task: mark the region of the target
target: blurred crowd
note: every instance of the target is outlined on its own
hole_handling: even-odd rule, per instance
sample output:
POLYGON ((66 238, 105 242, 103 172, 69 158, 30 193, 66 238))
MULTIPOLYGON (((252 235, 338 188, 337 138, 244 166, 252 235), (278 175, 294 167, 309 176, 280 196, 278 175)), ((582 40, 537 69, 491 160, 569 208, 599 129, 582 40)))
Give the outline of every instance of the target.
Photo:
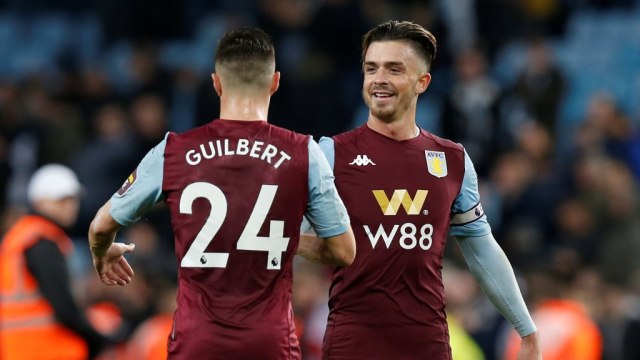
MULTIPOLYGON (((88 225, 98 209, 120 186, 146 152, 169 131, 182 131, 216 119, 219 104, 211 83, 215 40, 228 29, 242 25, 260 26, 273 36, 282 82, 272 101, 269 122, 320 138, 352 128, 366 121, 366 110, 361 99, 360 38, 370 27, 389 19, 405 19, 420 23, 435 34, 439 43, 431 88, 419 99, 418 123, 430 131, 463 144, 474 161, 479 177, 482 202, 495 236, 513 264, 545 344, 588 328, 549 314, 568 312, 595 326, 593 332, 602 342, 602 359, 640 359, 640 350, 635 340, 640 334, 640 114, 639 97, 629 102, 603 87, 584 95, 584 106, 573 112, 563 111, 575 89, 574 80, 556 60, 559 49, 553 44, 572 35, 568 25, 577 14, 588 11, 600 16, 612 12, 632 13, 640 24, 640 1, 628 0, 397 0, 219 0, 215 1, 125 0, 92 1, 0 0, 0 59, 22 59, 27 62, 0 65, 0 235, 27 209, 26 185, 33 171, 44 163, 62 163, 75 170, 84 188, 79 222, 71 232, 77 246, 72 273, 79 294, 103 327, 140 339, 144 323, 171 314, 175 291, 176 267, 168 212, 162 207, 119 234, 121 241, 137 244, 130 258, 137 275, 127 288, 104 287, 93 272, 86 243, 88 225), (21 51, 39 41, 34 37, 55 34, 61 22, 66 36, 74 38, 51 50, 44 45, 27 54, 21 51), (502 53, 514 43, 524 44, 518 55, 525 61, 509 69, 508 81, 499 75, 502 53), (29 39, 21 44, 12 35, 29 39)), ((455 325, 454 359, 499 359, 511 343, 508 328, 469 275, 453 241, 443 270, 451 322, 455 325)), ((317 359, 320 353, 327 312, 329 270, 301 261, 295 263, 294 306, 305 359, 317 359)), ((586 46, 596 58, 603 38, 593 38, 586 46)), ((640 63, 634 63, 635 78, 624 79, 640 89, 640 63)), ((585 77, 592 77, 592 68, 572 69, 585 77)), ((605 69, 613 77, 618 68, 605 69)))

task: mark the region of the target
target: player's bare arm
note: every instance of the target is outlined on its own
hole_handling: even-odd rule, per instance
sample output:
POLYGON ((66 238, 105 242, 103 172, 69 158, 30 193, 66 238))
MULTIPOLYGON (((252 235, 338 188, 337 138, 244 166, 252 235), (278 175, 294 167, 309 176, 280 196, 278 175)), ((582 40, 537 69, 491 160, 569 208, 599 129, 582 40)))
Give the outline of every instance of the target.
POLYGON ((348 231, 342 234, 324 239, 315 235, 307 234, 301 234, 297 254, 308 260, 313 262, 338 266, 347 266, 351 264, 355 258, 356 253, 355 238, 352 229, 349 227, 348 231))
POLYGON ((135 244, 114 243, 115 236, 121 225, 115 221, 109 212, 111 205, 109 200, 97 213, 90 226, 88 235, 90 248, 93 260, 94 266, 102 282, 107 285, 119 285, 123 286, 131 282, 131 279, 134 273, 131 267, 123 255, 134 250, 135 244))

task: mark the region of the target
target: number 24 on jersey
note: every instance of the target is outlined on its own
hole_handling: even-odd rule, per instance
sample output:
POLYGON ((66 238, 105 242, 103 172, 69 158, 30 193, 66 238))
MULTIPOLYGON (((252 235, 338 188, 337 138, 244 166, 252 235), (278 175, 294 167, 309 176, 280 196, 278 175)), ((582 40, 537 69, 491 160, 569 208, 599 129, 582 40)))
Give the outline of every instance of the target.
MULTIPOLYGON (((227 264, 229 253, 219 252, 205 252, 205 250, 221 227, 226 217, 227 211, 227 199, 220 188, 212 184, 204 182, 196 182, 187 186, 182 193, 179 206, 180 214, 192 214, 192 204, 198 198, 203 198, 210 202, 211 210, 207 219, 181 261, 181 267, 198 268, 225 268, 227 264)), ((251 214, 237 242, 236 249, 241 250, 263 251, 267 252, 266 268, 270 270, 280 270, 282 253, 286 251, 290 239, 284 236, 284 221, 270 220, 270 232, 268 237, 258 236, 259 231, 273 202, 278 186, 274 185, 262 185, 261 189, 251 214)))

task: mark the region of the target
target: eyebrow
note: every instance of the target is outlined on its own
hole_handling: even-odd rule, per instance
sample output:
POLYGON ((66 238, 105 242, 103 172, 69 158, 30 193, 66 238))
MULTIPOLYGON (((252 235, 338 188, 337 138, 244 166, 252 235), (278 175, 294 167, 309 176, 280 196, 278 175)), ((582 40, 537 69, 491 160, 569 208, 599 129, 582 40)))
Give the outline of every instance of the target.
MULTIPOLYGON (((404 66, 406 65, 402 62, 396 61, 388 61, 382 63, 382 66, 390 67, 393 66, 404 66)), ((379 65, 379 63, 372 61, 367 61, 362 65, 379 65)))

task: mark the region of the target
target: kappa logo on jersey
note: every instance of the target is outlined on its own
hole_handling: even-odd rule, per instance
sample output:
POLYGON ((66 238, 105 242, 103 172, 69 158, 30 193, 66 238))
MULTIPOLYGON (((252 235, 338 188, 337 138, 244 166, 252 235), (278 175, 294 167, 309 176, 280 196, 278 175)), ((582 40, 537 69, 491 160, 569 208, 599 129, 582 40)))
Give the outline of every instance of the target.
POLYGON ((136 180, 137 178, 137 167, 129 176, 122 185, 117 192, 117 195, 122 196, 123 196, 136 180))
POLYGON ((393 216, 397 214, 401 204, 408 215, 419 215, 423 206, 429 190, 417 190, 413 200, 406 189, 393 190, 394 192, 390 200, 384 190, 374 190, 372 191, 384 215, 393 216))
POLYGON ((355 159, 350 163, 348 164, 351 165, 363 166, 370 165, 377 165, 370 159, 369 159, 367 155, 357 155, 355 159))
POLYGON ((425 155, 427 163, 428 171, 431 174, 439 178, 445 177, 447 174, 447 166, 445 154, 444 152, 425 150, 425 155))

